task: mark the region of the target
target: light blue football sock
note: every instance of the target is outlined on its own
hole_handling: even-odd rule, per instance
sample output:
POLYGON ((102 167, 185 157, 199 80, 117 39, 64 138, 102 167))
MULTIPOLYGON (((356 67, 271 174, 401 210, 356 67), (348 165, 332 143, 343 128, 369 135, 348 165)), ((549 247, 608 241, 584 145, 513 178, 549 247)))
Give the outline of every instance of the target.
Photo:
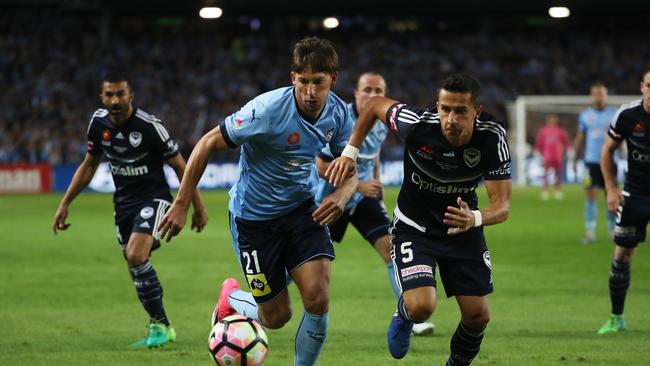
POLYGON ((326 338, 328 325, 328 314, 326 313, 321 316, 313 314, 305 311, 300 324, 298 328, 295 340, 295 359, 294 366, 310 366, 315 365, 322 350, 326 338))
POLYGON ((616 214, 612 213, 611 211, 607 210, 608 229, 609 232, 613 231, 615 229, 616 221, 616 214))
POLYGON ((400 288, 399 288, 395 274, 395 269, 392 261, 386 264, 390 284, 392 289, 395 296, 398 300, 401 293, 400 288))
POLYGON ((231 306, 235 309, 237 313, 248 317, 260 322, 258 310, 258 306, 252 294, 252 293, 241 290, 234 290, 228 299, 231 306))
POLYGON ((595 237, 595 233, 597 216, 597 205, 596 201, 586 200, 584 208, 585 224, 585 228, 587 232, 593 237, 595 237))

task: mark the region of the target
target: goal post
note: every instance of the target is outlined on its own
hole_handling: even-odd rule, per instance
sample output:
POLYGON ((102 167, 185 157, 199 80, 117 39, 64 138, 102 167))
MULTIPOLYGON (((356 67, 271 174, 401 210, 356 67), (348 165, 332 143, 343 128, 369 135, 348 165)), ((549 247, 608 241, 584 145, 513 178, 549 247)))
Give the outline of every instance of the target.
MULTIPOLYGON (((544 125, 544 118, 546 114, 555 114, 559 116, 561 126, 567 130, 572 141, 578 128, 579 113, 591 105, 592 101, 590 95, 519 95, 515 101, 507 103, 507 111, 511 127, 510 136, 511 150, 514 154, 514 173, 515 183, 520 186, 530 184, 532 180, 531 173, 531 164, 535 164, 533 157, 534 141, 537 131, 544 125)), ((641 98, 641 95, 609 95, 606 103, 617 108, 624 104, 641 98)))

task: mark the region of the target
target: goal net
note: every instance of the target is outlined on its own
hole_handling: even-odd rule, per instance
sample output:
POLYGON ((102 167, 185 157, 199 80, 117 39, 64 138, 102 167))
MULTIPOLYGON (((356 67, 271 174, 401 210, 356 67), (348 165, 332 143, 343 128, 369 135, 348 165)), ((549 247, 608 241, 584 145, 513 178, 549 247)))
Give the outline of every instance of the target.
MULTIPOLYGON (((541 185, 543 174, 543 167, 541 159, 534 151, 535 138, 539 129, 543 127, 546 115, 555 113, 559 119, 559 125, 567 131, 571 140, 575 138, 578 127, 578 117, 581 112, 592 104, 591 97, 587 95, 521 95, 513 102, 508 102, 507 111, 511 127, 509 132, 511 152, 513 159, 513 179, 517 185, 541 185)), ((564 174, 564 180, 568 182, 580 182, 585 173, 584 166, 580 160, 577 166, 577 173, 569 166, 574 153, 571 148, 565 161, 564 174)), ((634 100, 640 99, 640 95, 610 95, 607 100, 608 104, 616 107, 634 100)), ((625 162, 623 158, 619 156, 616 161, 619 166, 619 174, 624 174, 625 162)))

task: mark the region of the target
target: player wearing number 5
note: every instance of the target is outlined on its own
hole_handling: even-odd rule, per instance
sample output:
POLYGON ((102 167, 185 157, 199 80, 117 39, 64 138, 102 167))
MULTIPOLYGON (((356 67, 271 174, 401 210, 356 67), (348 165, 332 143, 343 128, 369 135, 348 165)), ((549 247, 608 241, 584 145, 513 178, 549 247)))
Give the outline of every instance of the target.
POLYGON ((435 268, 439 267, 441 279, 448 297, 455 296, 461 312, 461 320, 451 340, 451 352, 447 365, 469 365, 478 352, 489 317, 487 295, 493 291, 490 256, 483 233, 483 226, 496 224, 506 220, 509 213, 511 191, 510 158, 504 128, 483 112, 479 100, 479 83, 473 78, 463 75, 454 75, 444 81, 438 93, 437 109, 424 110, 383 97, 373 97, 359 117, 349 142, 341 157, 333 161, 325 175, 337 187, 354 168, 359 147, 377 119, 384 121, 392 132, 399 134, 405 141, 404 180, 399 194, 392 227, 392 257, 402 294, 388 330, 388 346, 393 358, 403 358, 409 350, 412 324, 426 321, 434 312, 437 300, 435 268), (475 191, 480 181, 484 180, 490 203, 480 211, 475 191))

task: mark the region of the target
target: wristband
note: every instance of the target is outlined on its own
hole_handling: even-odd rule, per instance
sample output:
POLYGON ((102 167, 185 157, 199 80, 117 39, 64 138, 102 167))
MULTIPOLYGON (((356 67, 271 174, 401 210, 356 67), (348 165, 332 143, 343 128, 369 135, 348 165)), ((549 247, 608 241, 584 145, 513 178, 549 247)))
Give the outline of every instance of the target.
POLYGON ((346 146, 340 156, 344 156, 349 158, 356 162, 359 153, 359 149, 349 144, 346 146))
POLYGON ((481 210, 473 210, 471 211, 474 216, 475 221, 474 226, 474 227, 478 227, 482 225, 482 215, 480 211, 481 210))

